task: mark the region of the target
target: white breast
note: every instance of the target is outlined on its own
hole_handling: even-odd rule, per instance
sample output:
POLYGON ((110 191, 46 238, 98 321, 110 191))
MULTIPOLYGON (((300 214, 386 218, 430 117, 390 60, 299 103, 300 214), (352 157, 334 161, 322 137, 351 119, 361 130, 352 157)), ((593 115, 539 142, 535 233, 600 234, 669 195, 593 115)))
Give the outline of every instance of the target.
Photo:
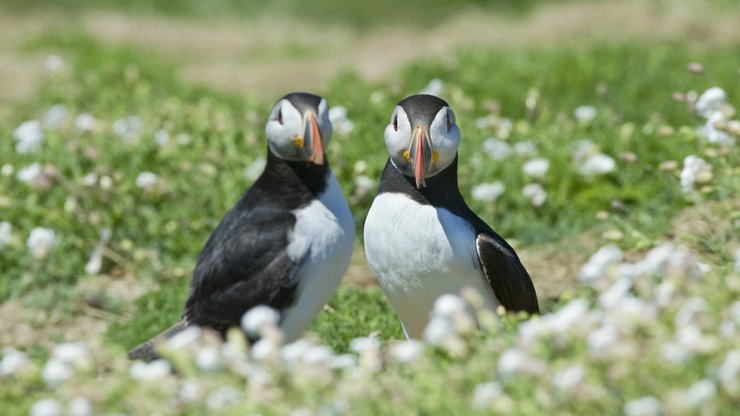
POLYGON ((403 194, 391 193, 381 193, 374 201, 368 214, 364 229, 366 254, 368 262, 379 283, 399 316, 407 335, 413 338, 421 338, 434 302, 440 296, 447 293, 458 294, 463 287, 473 287, 483 295, 488 307, 495 308, 498 304, 491 288, 481 270, 475 244, 476 236, 472 227, 468 222, 446 210, 418 203, 403 194))
POLYGON ((299 338, 314 318, 334 293, 348 267, 352 253, 355 234, 355 224, 349 208, 334 174, 329 172, 326 189, 319 198, 307 206, 294 211, 297 219, 294 229, 288 237, 288 253, 291 258, 302 263, 297 273, 299 281, 295 303, 289 308, 283 311, 281 326, 288 342, 299 338))

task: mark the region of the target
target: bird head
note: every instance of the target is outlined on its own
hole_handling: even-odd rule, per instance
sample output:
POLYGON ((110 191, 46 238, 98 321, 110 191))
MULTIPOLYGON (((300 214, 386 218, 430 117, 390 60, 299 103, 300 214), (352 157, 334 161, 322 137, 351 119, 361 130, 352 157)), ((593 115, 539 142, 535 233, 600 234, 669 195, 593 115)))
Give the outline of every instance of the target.
POLYGON ((285 160, 310 162, 322 166, 325 162, 324 151, 330 140, 332 133, 332 125, 329 119, 329 112, 328 105, 325 99, 319 96, 302 92, 297 92, 286 95, 277 102, 272 109, 265 130, 271 152, 285 160))
POLYGON ((460 132, 456 124, 454 112, 444 100, 432 95, 421 94, 408 97, 400 101, 394 110, 389 125, 385 128, 384 139, 392 162, 395 167, 407 176, 415 178, 416 187, 420 189, 425 183, 425 179, 434 176, 451 164, 455 158, 460 141, 460 132))

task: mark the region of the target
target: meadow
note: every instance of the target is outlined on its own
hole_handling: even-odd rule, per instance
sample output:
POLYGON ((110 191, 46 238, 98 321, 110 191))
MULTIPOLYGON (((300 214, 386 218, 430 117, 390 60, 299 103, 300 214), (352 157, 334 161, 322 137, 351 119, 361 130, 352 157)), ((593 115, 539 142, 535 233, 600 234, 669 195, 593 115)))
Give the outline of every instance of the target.
MULTIPOLYGON (((262 127, 275 98, 230 92, 181 79, 176 62, 134 45, 105 43, 89 32, 51 29, 16 44, 19 53, 44 57, 44 76, 38 90, 3 113, 0 125, 0 309, 0 397, 4 414, 420 414, 624 414, 633 415, 732 414, 740 405, 740 187, 740 123, 735 109, 740 107, 740 44, 688 47, 679 40, 626 40, 516 49, 468 48, 438 57, 418 59, 381 80, 368 80, 351 71, 338 73, 316 90, 334 107, 334 134, 327 157, 347 196, 358 227, 355 257, 345 282, 300 342, 284 346, 271 337, 249 349, 235 332, 224 343, 206 331, 190 331, 162 347, 166 359, 148 364, 127 362, 125 351, 172 324, 180 314, 197 254, 222 216, 262 170, 266 148, 262 127), (440 304, 434 315, 443 331, 430 334, 424 342, 405 342, 395 314, 369 274, 362 253, 362 226, 387 156, 381 134, 397 101, 421 90, 443 96, 455 110, 463 139, 460 151, 460 189, 472 208, 520 251, 538 290, 543 315, 532 318, 476 309, 477 299, 467 292, 440 304)), ((191 16, 195 11, 164 9, 157 13, 191 16)))

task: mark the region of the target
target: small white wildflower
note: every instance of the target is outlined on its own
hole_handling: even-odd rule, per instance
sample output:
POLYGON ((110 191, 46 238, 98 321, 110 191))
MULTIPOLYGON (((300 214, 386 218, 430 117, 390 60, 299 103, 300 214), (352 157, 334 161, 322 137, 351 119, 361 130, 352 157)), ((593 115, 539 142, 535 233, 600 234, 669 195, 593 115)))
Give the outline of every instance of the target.
POLYGON ((716 393, 716 385, 710 380, 704 379, 695 383, 687 390, 683 396, 683 399, 688 406, 695 409, 700 408, 715 397, 716 393))
POLYGON ((190 135, 183 133, 181 133, 177 135, 176 139, 177 143, 184 146, 189 144, 190 143, 192 139, 190 135))
POLYGON ((97 174, 93 172, 88 174, 84 176, 82 181, 84 186, 92 186, 96 184, 98 180, 98 176, 97 174))
POLYGON ((734 321, 735 323, 740 324, 740 301, 735 301, 730 305, 729 309, 730 315, 734 321))
POLYGON ((233 388, 224 386, 219 388, 208 395, 206 399, 206 406, 211 411, 216 411, 223 410, 235 404, 239 400, 241 396, 240 392, 233 388))
POLYGON ((450 318, 459 313, 466 313, 467 309, 467 306, 464 300, 459 296, 452 294, 444 294, 435 300, 433 307, 432 314, 431 312, 432 318, 436 316, 446 318, 450 318))
POLYGON ((493 138, 487 138, 482 144, 483 150, 491 159, 496 160, 503 160, 509 157, 513 152, 511 145, 505 141, 499 139, 493 138))
POLYGON ((677 343, 671 341, 665 343, 661 345, 661 354, 664 359, 673 363, 678 364, 684 364, 691 354, 686 347, 677 343))
POLYGON ((67 363, 57 358, 51 358, 44 366, 42 370, 42 377, 47 384, 54 386, 72 377, 74 374, 73 368, 67 363))
POLYGON ((352 132, 354 128, 354 124, 347 116, 347 111, 345 107, 339 106, 333 106, 329 111, 329 118, 332 124, 335 131, 344 136, 352 132))
POLYGON ((590 285, 600 279, 604 278, 611 266, 619 263, 622 259, 622 252, 616 245, 608 245, 600 249, 590 257, 586 264, 579 270, 579 279, 583 285, 590 285))
POLYGON ((131 379, 138 381, 155 381, 163 378, 167 376, 171 373, 171 364, 167 361, 162 359, 158 359, 148 363, 137 361, 133 363, 129 369, 129 375, 131 379))
POLYGON ((180 332, 174 335, 167 340, 167 346, 169 349, 176 350, 184 348, 194 343, 200 338, 202 334, 202 329, 198 326, 194 325, 188 327, 180 332))
POLYGON ((21 368, 27 365, 29 362, 27 355, 23 352, 12 348, 6 348, 3 352, 3 357, 0 361, 0 377, 6 377, 12 375, 21 368))
POLYGON ((623 409, 625 416, 660 416, 663 412, 663 406, 659 400, 652 396, 645 396, 638 399, 631 400, 625 404, 623 409))
POLYGON ((360 195, 364 195, 366 194, 375 187, 375 180, 365 175, 360 175, 355 177, 354 181, 356 186, 355 192, 360 195))
POLYGON ((0 168, 0 172, 3 176, 8 177, 12 176, 15 171, 15 169, 13 165, 9 163, 2 164, 2 168, 0 168))
POLYGON ((106 190, 110 189, 112 187, 113 183, 112 179, 109 176, 105 175, 101 177, 99 181, 101 189, 106 190))
POLYGON ((213 346, 208 345, 199 349, 196 354, 195 361, 197 368, 202 371, 214 371, 220 368, 221 364, 220 359, 219 352, 217 348, 213 346))
POLYGON ((58 400, 48 398, 37 401, 31 408, 29 415, 32 416, 58 416, 62 415, 63 409, 62 405, 58 400))
POLYGON ((68 404, 68 414, 71 416, 89 416, 93 415, 93 409, 90 400, 86 398, 81 396, 77 396, 72 399, 68 404))
POLYGON ((201 391, 201 386, 199 380, 191 378, 187 380, 183 383, 181 387, 178 395, 181 400, 187 403, 191 403, 196 401, 200 399, 201 391))
POLYGON ((83 133, 90 132, 94 130, 96 125, 96 120, 91 114, 87 113, 82 113, 77 116, 74 121, 75 127, 78 132, 83 133))
POLYGON ((504 375, 510 375, 517 374, 523 371, 527 363, 531 358, 527 354, 516 348, 511 348, 504 351, 500 356, 498 363, 498 372, 504 375))
POLYGON ((503 390, 500 384, 492 381, 479 384, 474 389, 472 401, 472 406, 478 410, 485 410, 491 407, 491 405, 503 394, 503 390))
POLYGON ((155 132, 154 137, 155 143, 160 147, 164 147, 168 145, 170 140, 170 136, 166 129, 160 129, 155 132))
POLYGON ((81 342, 69 342, 56 345, 53 350, 52 356, 68 364, 77 365, 84 365, 90 362, 90 352, 87 346, 81 342))
POLYGON ((303 357, 303 362, 308 365, 315 366, 320 365, 324 365, 330 363, 334 355, 333 350, 329 346, 323 345, 315 345, 309 347, 305 353, 303 357))
POLYGON ((592 332, 588 335, 587 342, 589 353, 596 357, 600 357, 602 353, 617 341, 618 337, 618 332, 615 326, 607 324, 592 332))
POLYGON ((278 352, 279 347, 275 341, 271 339, 267 338, 261 338, 253 345, 251 349, 252 357, 258 361, 262 361, 274 357, 278 352))
POLYGON ((531 183, 524 186, 522 190, 522 194, 525 198, 529 200, 531 204, 535 207, 539 207, 543 205, 547 198, 548 194, 540 184, 535 183, 531 183))
POLYGON ((445 88, 445 84, 441 79, 435 78, 430 81, 420 92, 420 94, 426 94, 438 96, 444 92, 445 88))
POLYGON ((616 166, 614 159, 607 155, 602 153, 597 153, 588 157, 579 169, 579 173, 584 176, 592 176, 603 175, 613 171, 616 166))
POLYGON ((137 177, 135 181, 137 187, 145 189, 155 186, 159 180, 159 176, 151 172, 141 172, 137 177))
POLYGON ((710 182, 713 179, 712 166, 704 161, 704 160, 694 155, 689 155, 684 160, 684 166, 680 174, 680 181, 682 189, 685 193, 689 193, 694 189, 694 185, 702 185, 710 182))
POLYGON ((727 105, 727 97, 725 91, 718 87, 712 87, 701 94, 695 104, 695 108, 698 114, 704 117, 708 117, 712 114, 717 112, 727 105))
POLYGON ((413 340, 398 342, 390 349, 390 355, 393 360, 398 363, 410 363, 419 359, 423 354, 423 345, 419 341, 413 340))
POLYGON ((246 168, 244 172, 244 176, 247 180, 254 181, 261 175, 265 168, 266 164, 266 159, 262 157, 256 159, 246 168))
POLYGON ((448 338, 455 335, 455 331, 454 326, 450 319, 439 317, 434 317, 429 322, 424 330, 423 339, 427 342, 433 345, 440 345, 448 338))
POLYGON ((24 183, 32 183, 42 176, 42 167, 40 163, 34 161, 34 163, 18 171, 15 177, 20 181, 24 183))
POLYGON ((613 308, 626 298, 630 296, 630 290, 632 287, 632 282, 629 278, 620 277, 612 284, 610 288, 599 297, 599 304, 605 308, 613 308))
POLYGON ((2 221, 4 222, 0 222, 0 249, 7 245, 11 242, 12 236, 12 229, 13 229, 12 225, 8 222, 2 221))
POLYGON ((553 377, 553 385, 560 390, 565 391, 571 390, 579 384, 585 378, 585 369, 580 365, 577 364, 555 373, 553 377))
POLYGON ((719 128, 722 124, 727 125, 732 122, 727 121, 725 115, 718 111, 709 115, 705 124, 696 130, 698 136, 710 143, 717 144, 723 146, 731 146, 735 144, 735 138, 727 132, 719 128))
POLYGON ((574 111, 574 116, 579 123, 586 124, 592 121, 596 117, 598 112, 596 108, 592 106, 588 105, 583 105, 577 107, 574 111))
POLYGON ((41 259, 46 257, 51 250, 57 243, 57 239, 54 231, 53 230, 41 227, 35 227, 31 232, 27 240, 27 246, 36 259, 41 259))
POLYGON ((740 349, 735 349, 727 353, 724 360, 717 370, 716 374, 724 389, 732 393, 737 393, 740 389, 740 349))
POLYGON ((136 139, 141 132, 143 128, 143 124, 140 118, 136 116, 130 116, 125 118, 117 120, 113 123, 113 129, 116 134, 121 138, 125 140, 130 141, 136 139))
POLYGON ((280 320, 280 313, 275 309, 265 305, 259 305, 252 308, 244 314, 241 321, 241 325, 248 336, 255 338, 261 336, 264 329, 270 326, 277 326, 280 320))
POLYGON ((59 104, 53 106, 43 114, 43 122, 46 127, 53 130, 57 129, 65 119, 67 114, 66 106, 59 104))
POLYGON ((43 143, 44 137, 40 122, 36 120, 30 120, 24 122, 14 131, 13 136, 16 141, 16 153, 23 154, 32 153, 38 150, 43 143))
POLYGON ((528 141, 519 142, 515 144, 513 148, 515 153, 520 156, 529 157, 536 156, 537 152, 537 147, 535 143, 530 140, 526 140, 528 141))
POLYGON ((350 341, 350 349, 355 352, 359 354, 368 353, 372 353, 374 354, 380 352, 380 342, 377 338, 373 336, 367 337, 359 337, 355 338, 350 341))
POLYGON ((300 361, 311 346, 309 342, 303 339, 300 339, 285 345, 281 348, 280 355, 283 361, 287 363, 294 363, 300 361))
POLYGON ((50 73, 58 73, 65 70, 66 64, 63 59, 59 56, 55 54, 50 54, 52 55, 47 56, 44 63, 46 70, 50 73))
POLYGON ((540 179, 544 178, 547 174, 550 164, 548 159, 542 158, 535 158, 524 163, 523 168, 524 173, 529 176, 533 178, 540 179))
POLYGON ((86 274, 91 275, 97 275, 100 271, 102 267, 103 261, 103 253, 102 248, 98 245, 92 252, 84 268, 86 274))
POLYGON ((584 318, 588 312, 588 304, 586 300, 581 298, 577 298, 572 300, 567 304, 554 313, 549 315, 547 321, 551 329, 556 333, 561 333, 566 331, 584 318))
POLYGON ((734 254, 734 267, 736 272, 740 272, 740 247, 739 247, 735 249, 734 254))
POLYGON ((337 356, 336 356, 331 359, 330 367, 333 369, 346 369, 353 368, 357 367, 357 360, 355 356, 350 354, 342 354, 337 356))
POLYGON ((680 328, 690 324, 694 321, 697 316, 699 316, 708 309, 707 304, 704 298, 693 296, 686 300, 676 314, 674 318, 674 324, 676 328, 680 328))
POLYGON ((498 197, 504 193, 505 187, 503 183, 499 181, 494 181, 496 182, 484 183, 475 186, 472 191, 472 196, 475 200, 487 202, 491 202, 495 201, 498 197))

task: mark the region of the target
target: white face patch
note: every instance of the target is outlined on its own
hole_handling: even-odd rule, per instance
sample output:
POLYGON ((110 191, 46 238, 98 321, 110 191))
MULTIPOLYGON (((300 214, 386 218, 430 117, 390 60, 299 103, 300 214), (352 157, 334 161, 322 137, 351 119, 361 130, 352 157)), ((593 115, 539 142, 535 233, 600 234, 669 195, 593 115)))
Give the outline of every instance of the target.
MULTIPOLYGON (((433 158, 425 176, 432 177, 451 164, 455 157, 460 143, 460 131, 457 125, 454 113, 449 107, 445 106, 439 110, 428 128, 433 152, 433 158)), ((396 106, 390 121, 384 132, 384 139, 393 164, 407 176, 414 176, 413 166, 410 162, 408 150, 412 139, 413 127, 406 112, 401 106, 396 106)))
MULTIPOLYGON (((306 128, 306 115, 301 113, 288 99, 281 99, 272 109, 265 130, 270 149, 273 153, 285 160, 304 161, 310 160, 310 155, 304 147, 310 145, 304 142, 304 135, 306 128)), ((333 128, 329 118, 328 104, 323 98, 318 107, 318 114, 315 114, 316 121, 320 134, 323 149, 325 150, 331 138, 333 128)))

